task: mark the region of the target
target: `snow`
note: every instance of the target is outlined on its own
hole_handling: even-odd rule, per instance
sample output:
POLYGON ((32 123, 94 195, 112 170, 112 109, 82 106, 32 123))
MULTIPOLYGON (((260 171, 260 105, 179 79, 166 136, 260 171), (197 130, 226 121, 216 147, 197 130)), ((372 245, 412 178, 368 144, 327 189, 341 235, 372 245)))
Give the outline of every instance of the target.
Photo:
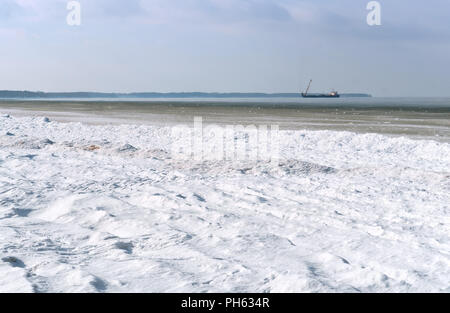
POLYGON ((265 161, 248 162, 175 160, 170 156, 171 128, 141 125, 86 125, 79 123, 58 123, 43 117, 16 117, 0 113, 0 292, 349 292, 450 292, 450 143, 335 131, 280 131, 280 162, 277 167, 265 161))

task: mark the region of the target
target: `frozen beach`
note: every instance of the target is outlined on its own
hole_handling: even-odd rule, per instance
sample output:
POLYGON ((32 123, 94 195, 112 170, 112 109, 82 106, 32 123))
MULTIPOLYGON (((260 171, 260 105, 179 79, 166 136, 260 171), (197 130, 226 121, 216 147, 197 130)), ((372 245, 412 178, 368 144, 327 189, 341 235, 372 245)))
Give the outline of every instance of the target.
POLYGON ((221 125, 237 124, 246 125, 274 124, 285 130, 324 130, 347 131, 358 133, 377 133, 392 136, 405 136, 416 139, 430 139, 439 141, 450 142, 450 98, 343 98, 335 100, 323 99, 312 100, 295 98, 271 99, 188 99, 142 99, 134 101, 104 99, 80 100, 0 100, 0 111, 15 116, 46 116, 56 121, 67 122, 80 122, 93 125, 110 124, 118 125, 125 124, 163 126, 172 126, 180 124, 192 124, 194 117, 201 116, 206 123, 221 125))
MULTIPOLYGON (((368 133, 368 121, 349 129, 346 121, 327 126, 318 112, 302 114, 309 126, 288 127, 294 120, 284 119, 280 132, 280 160, 277 166, 264 161, 177 161, 171 157, 171 128, 165 119, 157 123, 143 123, 139 116, 127 123, 120 119, 120 112, 103 120, 94 114, 41 110, 33 113, 1 107, 0 119, 0 292, 398 292, 450 292, 450 149, 448 120, 441 114, 423 112, 435 117, 412 124, 406 122, 402 131, 396 126, 381 128, 377 116, 364 115, 382 130, 377 133, 368 133)), ((273 120, 243 115, 241 122, 271 124, 273 120)), ((386 116, 392 124, 411 113, 400 112, 398 117, 386 116)), ((186 121, 197 112, 189 112, 183 118, 171 120, 172 124, 186 121)), ((224 118, 213 119, 213 112, 205 112, 213 123, 224 118)))

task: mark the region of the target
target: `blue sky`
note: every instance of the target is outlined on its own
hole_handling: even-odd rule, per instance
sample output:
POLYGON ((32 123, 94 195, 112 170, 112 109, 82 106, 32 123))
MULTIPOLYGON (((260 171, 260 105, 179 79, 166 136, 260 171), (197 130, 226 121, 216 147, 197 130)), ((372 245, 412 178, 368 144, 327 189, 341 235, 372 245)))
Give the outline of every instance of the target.
POLYGON ((450 0, 413 1, 401 0, 381 0, 382 25, 369 27, 366 22, 368 0, 88 0, 80 0, 82 11, 82 26, 71 27, 66 24, 67 0, 0 0, 0 39, 2 43, 0 63, 0 89, 59 91, 110 91, 124 92, 141 91, 296 92, 303 88, 310 78, 314 79, 313 91, 327 91, 334 88, 342 92, 367 92, 379 96, 450 96, 450 0))

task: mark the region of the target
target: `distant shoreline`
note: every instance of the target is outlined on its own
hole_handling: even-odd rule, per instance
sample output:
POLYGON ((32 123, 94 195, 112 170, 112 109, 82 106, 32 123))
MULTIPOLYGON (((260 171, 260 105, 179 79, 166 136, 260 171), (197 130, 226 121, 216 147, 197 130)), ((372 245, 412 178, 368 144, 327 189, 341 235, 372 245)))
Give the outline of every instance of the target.
MULTIPOLYGON (((105 98, 117 99, 144 98, 197 98, 293 98, 300 97, 300 93, 241 93, 237 92, 225 93, 211 92, 213 93, 201 92, 173 92, 169 93, 149 92, 123 93, 82 92, 47 92, 0 90, 0 99, 71 99, 75 98, 80 99, 105 98)), ((372 97, 372 95, 363 93, 345 93, 340 95, 343 97, 362 97, 367 98, 372 97)))

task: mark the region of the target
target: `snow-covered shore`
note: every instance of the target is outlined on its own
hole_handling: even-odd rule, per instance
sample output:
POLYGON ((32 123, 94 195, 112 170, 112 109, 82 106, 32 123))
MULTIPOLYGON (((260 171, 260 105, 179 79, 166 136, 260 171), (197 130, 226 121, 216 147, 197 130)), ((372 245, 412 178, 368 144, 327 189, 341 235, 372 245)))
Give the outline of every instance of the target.
POLYGON ((192 161, 177 161, 170 158, 171 128, 140 125, 90 125, 54 122, 42 117, 17 117, 0 115, 0 292, 335 292, 404 292, 427 291, 450 292, 450 144, 446 143, 370 134, 332 131, 280 131, 280 164, 276 168, 266 162, 192 161))

